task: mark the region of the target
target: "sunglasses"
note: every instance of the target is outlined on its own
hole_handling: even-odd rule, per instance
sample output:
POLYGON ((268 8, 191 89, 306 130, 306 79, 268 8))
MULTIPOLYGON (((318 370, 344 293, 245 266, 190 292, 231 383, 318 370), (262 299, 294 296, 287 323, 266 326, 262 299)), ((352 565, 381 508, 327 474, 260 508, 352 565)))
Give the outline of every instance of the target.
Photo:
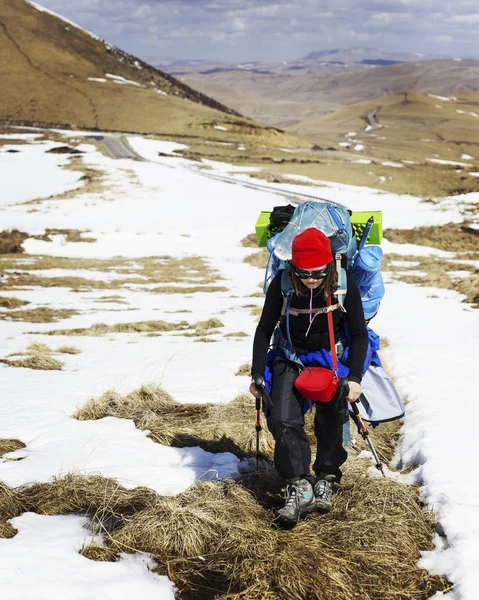
POLYGON ((311 279, 318 280, 323 278, 327 276, 329 269, 328 265, 325 268, 317 270, 310 271, 294 268, 294 273, 298 278, 306 280, 307 279, 311 279))

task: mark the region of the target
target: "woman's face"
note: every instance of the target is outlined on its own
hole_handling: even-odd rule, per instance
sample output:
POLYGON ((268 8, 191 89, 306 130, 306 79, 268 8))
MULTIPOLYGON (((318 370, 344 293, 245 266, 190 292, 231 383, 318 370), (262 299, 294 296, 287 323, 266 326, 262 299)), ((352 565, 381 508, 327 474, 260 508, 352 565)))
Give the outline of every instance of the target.
POLYGON ((300 279, 303 284, 310 290, 314 290, 320 287, 323 283, 328 271, 328 265, 323 265, 307 270, 303 270, 295 268, 295 273, 300 279), (322 277, 318 277, 319 274, 322 277))

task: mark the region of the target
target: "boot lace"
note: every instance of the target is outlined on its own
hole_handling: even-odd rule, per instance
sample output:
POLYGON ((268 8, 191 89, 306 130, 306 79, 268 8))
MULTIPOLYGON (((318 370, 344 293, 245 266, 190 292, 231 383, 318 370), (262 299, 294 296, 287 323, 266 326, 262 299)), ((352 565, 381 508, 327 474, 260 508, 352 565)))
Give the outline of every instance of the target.
POLYGON ((315 494, 317 497, 324 498, 328 498, 328 497, 331 493, 331 488, 330 483, 323 479, 319 479, 321 480, 318 480, 315 486, 315 494))
POLYGON ((289 484, 286 489, 285 496, 286 501, 285 502, 284 508, 291 506, 294 506, 299 509, 300 497, 299 491, 297 485, 293 484, 289 484))

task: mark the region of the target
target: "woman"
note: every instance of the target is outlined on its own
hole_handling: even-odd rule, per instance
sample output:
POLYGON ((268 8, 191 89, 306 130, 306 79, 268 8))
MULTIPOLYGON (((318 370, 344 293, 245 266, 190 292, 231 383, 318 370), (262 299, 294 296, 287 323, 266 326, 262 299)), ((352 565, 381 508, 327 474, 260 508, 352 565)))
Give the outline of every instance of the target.
MULTIPOLYGON (((278 474, 287 480, 285 505, 277 512, 277 520, 284 525, 294 525, 300 518, 313 511, 328 512, 331 508, 331 498, 334 482, 339 483, 341 476, 340 468, 348 456, 342 444, 342 427, 348 416, 347 405, 342 397, 343 409, 339 407, 338 397, 327 403, 316 403, 314 430, 317 441, 317 452, 313 468, 315 475, 310 474, 311 450, 304 428, 305 399, 301 397, 294 384, 299 372, 298 365, 287 358, 281 343, 267 356, 271 337, 279 320, 281 329, 277 333, 283 339, 288 337, 285 318, 281 319, 284 302, 282 287, 282 271, 279 271, 269 287, 261 317, 255 333, 253 349, 252 376, 265 373, 266 363, 272 372, 271 391, 272 407, 267 418, 268 426, 275 440, 274 462, 278 474)), ((338 288, 338 275, 328 238, 316 228, 310 228, 295 237, 292 246, 292 262, 289 275, 293 290, 290 302, 289 319, 289 346, 305 366, 316 364, 315 355, 330 349, 327 315, 325 311, 328 295, 334 294, 338 288)), ((336 346, 347 337, 349 348, 348 365, 349 369, 347 401, 355 402, 361 394, 361 378, 368 345, 368 337, 359 290, 351 276, 347 271, 347 290, 343 311, 332 297, 337 309, 332 311, 336 346)), ((262 394, 252 382, 250 391, 256 398, 262 394)))

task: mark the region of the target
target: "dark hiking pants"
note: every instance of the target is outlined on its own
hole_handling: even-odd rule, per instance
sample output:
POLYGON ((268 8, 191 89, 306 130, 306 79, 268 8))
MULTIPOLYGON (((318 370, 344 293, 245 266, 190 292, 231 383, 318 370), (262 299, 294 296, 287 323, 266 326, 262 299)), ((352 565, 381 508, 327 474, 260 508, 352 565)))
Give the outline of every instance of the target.
MULTIPOLYGON (((279 475, 287 479, 310 475, 311 449, 304 428, 304 400, 294 386, 298 372, 293 363, 277 355, 272 361, 272 386, 271 395, 273 407, 267 420, 269 428, 275 440, 274 464, 279 475)), ((342 444, 342 433, 343 425, 349 417, 346 402, 343 397, 339 403, 335 398, 329 403, 315 402, 314 432, 317 439, 317 451, 313 469, 316 474, 334 474, 339 482, 342 474, 340 468, 347 458, 347 453, 342 444)))

